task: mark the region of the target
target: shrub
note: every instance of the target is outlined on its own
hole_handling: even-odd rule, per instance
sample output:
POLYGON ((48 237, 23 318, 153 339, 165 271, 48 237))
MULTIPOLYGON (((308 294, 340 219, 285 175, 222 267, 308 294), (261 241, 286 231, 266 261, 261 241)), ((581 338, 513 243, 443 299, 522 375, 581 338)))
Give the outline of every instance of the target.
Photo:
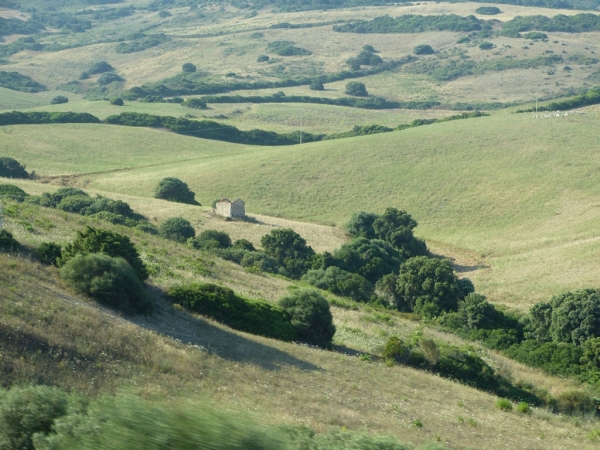
POLYGON ((270 60, 270 57, 267 55, 259 55, 257 59, 257 62, 261 63, 262 62, 266 62, 270 60))
POLYGON ((97 81, 99 85, 104 86, 114 82, 120 82, 125 81, 124 79, 115 73, 111 72, 106 72, 101 75, 100 76, 97 81))
POLYGON ((17 252, 20 248, 19 242, 14 239, 11 233, 4 229, 0 230, 0 252, 9 252, 7 253, 17 252))
POLYGON ((154 197, 160 199, 176 202, 194 205, 201 206, 195 199, 195 193, 191 191, 186 183, 174 177, 167 177, 160 181, 154 192, 154 197))
POLYGON ((181 106, 187 107, 195 109, 207 109, 207 104, 203 100, 196 98, 188 98, 188 99, 181 103, 181 106))
POLYGON ((20 202, 24 201, 29 195, 24 191, 20 188, 16 186, 8 184, 0 184, 0 198, 5 198, 20 202))
POLYGON ((383 353, 383 357, 387 360, 389 360, 401 363, 405 363, 409 359, 410 355, 410 351, 408 347, 404 344, 402 340, 395 336, 391 336, 386 342, 385 347, 383 353))
POLYGON ((364 84, 364 83, 353 81, 346 83, 345 93, 349 95, 363 97, 367 97, 368 93, 364 84))
POLYGON ((425 317, 434 317, 439 315, 444 311, 452 311, 457 309, 460 296, 460 291, 457 284, 457 279, 452 267, 448 261, 421 256, 408 259, 401 267, 397 285, 398 295, 410 306, 411 310, 425 317))
POLYGON ((74 188, 68 187, 58 189, 55 193, 44 193, 38 196, 32 196, 27 199, 27 202, 39 205, 44 207, 57 208, 58 204, 65 198, 72 196, 76 196, 89 197, 87 193, 81 190, 74 188))
POLYGON ((186 73, 192 73, 196 72, 197 69, 195 65, 191 63, 184 63, 182 66, 182 71, 186 73))
POLYGON ((512 404, 509 400, 505 399, 499 399, 495 404, 496 408, 505 411, 509 411, 513 409, 513 405, 512 404))
POLYGON ((61 104, 68 103, 69 99, 67 97, 63 96, 57 96, 53 98, 52 98, 50 103, 54 105, 55 104, 61 104))
POLYGON ((13 178, 22 178, 24 179, 29 178, 29 174, 26 171, 24 166, 14 159, 9 157, 0 157, 0 177, 13 178))
POLYGON ((416 55, 427 55, 434 54, 435 52, 433 48, 429 45, 425 44, 422 44, 414 47, 413 52, 416 55))
POLYGON ((106 72, 110 72, 115 70, 110 64, 105 61, 98 61, 93 64, 86 72, 86 73, 90 75, 97 74, 101 74, 106 72))
POLYGON ((329 303, 318 291, 310 289, 301 289, 281 298, 278 302, 279 306, 291 315, 291 322, 295 329, 299 340, 306 343, 323 347, 330 347, 335 331, 329 303))
POLYGON ((223 249, 228 248, 232 246, 231 238, 227 233, 215 230, 205 230, 194 240, 193 247, 199 249, 223 249))
POLYGON ((49 265, 53 265, 58 266, 58 261, 62 255, 62 248, 59 244, 52 242, 47 242, 42 244, 37 248, 36 252, 38 259, 43 263, 49 265))
POLYGON ((293 45, 294 43, 290 41, 275 41, 268 44, 267 46, 267 50, 280 56, 305 56, 313 54, 305 49, 297 47, 293 45))
POLYGON ((75 195, 66 197, 61 200, 56 207, 58 209, 66 212, 78 214, 84 214, 84 210, 93 204, 94 200, 88 196, 75 195))
POLYGON ((377 237, 389 243, 398 250, 401 256, 405 258, 410 258, 416 256, 427 255, 427 248, 425 243, 421 240, 415 237, 412 230, 417 226, 417 222, 405 211, 394 208, 386 208, 385 212, 374 220, 373 225, 373 229, 377 237))
POLYGON ((78 231, 76 239, 72 243, 65 246, 58 265, 62 266, 77 255, 85 255, 95 253, 103 253, 112 257, 120 257, 127 261, 134 270, 141 281, 148 279, 147 269, 141 260, 135 247, 128 237, 106 230, 98 229, 90 227, 86 227, 85 231, 78 231))
POLYGON ((103 304, 129 313, 149 313, 152 309, 152 303, 134 269, 124 259, 119 257, 115 258, 102 253, 92 253, 87 255, 79 254, 67 261, 62 267, 60 271, 61 276, 79 292, 85 294, 103 304))
POLYGON ((172 16, 173 15, 169 12, 170 11, 162 10, 158 12, 158 15, 160 18, 164 18, 172 16))
POLYGON ((531 40, 541 40, 548 39, 548 38, 547 34, 539 32, 531 32, 523 34, 523 38, 531 40))
POLYGON ((586 393, 580 390, 567 390, 557 396, 557 408, 561 413, 573 414, 575 413, 582 414, 590 412, 596 409, 593 399, 586 393))
POLYGON ((0 444, 2 449, 19 449, 30 450, 34 449, 32 438, 35 433, 49 434, 52 430, 55 420, 67 414, 68 410, 68 399, 65 393, 56 388, 47 386, 34 386, 30 387, 15 387, 8 391, 0 392, 0 444))
POLYGON ((348 222, 344 227, 349 234, 354 237, 363 237, 369 239, 375 239, 377 236, 373 228, 373 223, 379 216, 378 214, 361 211, 353 214, 348 222))
POLYGON ((280 268, 278 262, 273 258, 269 256, 262 252, 246 252, 243 256, 240 262, 241 266, 251 270, 270 273, 280 273, 280 268))
POLYGON ((110 100, 110 102, 111 105, 119 106, 123 106, 124 104, 124 100, 119 97, 117 97, 110 100))
POLYGON ((517 405, 516 409, 518 413, 525 414, 530 413, 531 411, 529 404, 526 402, 521 402, 517 405))
POLYGON ((485 42, 481 42, 478 47, 482 50, 489 50, 493 48, 494 46, 494 44, 490 42, 484 41, 485 42))
POLYGON ((290 315, 281 308, 269 302, 260 300, 249 300, 238 296, 230 289, 207 283, 195 283, 172 288, 167 293, 169 300, 180 305, 190 311, 210 317, 235 329, 259 335, 292 342, 296 337, 296 333, 290 321, 290 315))
POLYGON ((139 221, 135 226, 136 229, 138 229, 143 232, 153 235, 158 235, 159 232, 157 227, 150 223, 145 221, 139 221))
POLYGON ((475 10, 476 14, 489 15, 496 15, 500 13, 501 13, 501 11, 498 7, 490 6, 485 7, 484 5, 484 7, 480 7, 475 10))
POLYGON ((180 217, 173 217, 165 220, 159 227, 159 235, 164 238, 180 242, 185 242, 187 239, 195 237, 195 231, 190 222, 180 217))
POLYGON ((335 266, 331 266, 324 269, 309 270, 301 279, 307 283, 324 290, 328 290, 333 293, 340 295, 349 297, 357 301, 368 302, 374 293, 373 286, 361 275, 343 270, 335 266))
POLYGON ((309 88, 310 90, 319 91, 323 91, 324 89, 324 85, 322 81, 318 80, 314 80, 310 83, 309 88))
POLYGON ((241 249, 254 252, 257 251, 252 242, 246 239, 240 239, 238 240, 237 240, 233 243, 232 248, 237 249, 241 249))
POLYGON ((274 230, 262 237, 261 242, 265 254, 275 259, 288 273, 291 277, 299 277, 310 267, 312 258, 314 257, 314 251, 299 234, 291 229, 282 229, 274 230))

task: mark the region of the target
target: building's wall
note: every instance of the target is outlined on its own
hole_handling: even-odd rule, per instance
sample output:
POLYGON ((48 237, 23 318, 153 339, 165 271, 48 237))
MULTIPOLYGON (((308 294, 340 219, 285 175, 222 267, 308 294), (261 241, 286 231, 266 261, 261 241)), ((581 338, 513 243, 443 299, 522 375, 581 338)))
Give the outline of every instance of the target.
POLYGON ((232 204, 227 202, 218 202, 216 205, 216 210, 217 214, 222 216, 229 217, 231 216, 231 210, 232 204))
POLYGON ((245 205, 243 201, 235 201, 230 205, 230 210, 232 218, 233 217, 245 217, 245 205))

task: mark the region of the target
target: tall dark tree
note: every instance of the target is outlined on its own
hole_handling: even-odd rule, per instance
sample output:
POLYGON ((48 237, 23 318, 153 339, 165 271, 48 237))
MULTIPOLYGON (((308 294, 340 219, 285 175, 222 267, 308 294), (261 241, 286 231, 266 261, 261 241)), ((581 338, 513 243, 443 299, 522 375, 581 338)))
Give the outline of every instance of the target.
POLYGON ((273 257, 288 273, 292 277, 298 278, 311 267, 313 258, 315 254, 314 250, 306 244, 305 239, 291 229, 282 229, 274 230, 262 237, 261 242, 265 253, 269 256, 273 257))
POLYGON ((188 184, 174 177, 166 177, 160 181, 154 192, 155 198, 176 202, 201 206, 195 199, 195 193, 189 189, 188 184))

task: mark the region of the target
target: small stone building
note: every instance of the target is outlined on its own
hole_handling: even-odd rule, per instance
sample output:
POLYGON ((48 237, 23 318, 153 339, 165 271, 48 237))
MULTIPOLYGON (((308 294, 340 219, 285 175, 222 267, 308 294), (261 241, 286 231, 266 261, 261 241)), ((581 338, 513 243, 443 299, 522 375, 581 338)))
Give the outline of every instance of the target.
POLYGON ((228 217, 241 218, 245 217, 245 202, 239 198, 232 202, 226 198, 224 198, 216 203, 216 213, 221 216, 228 217))

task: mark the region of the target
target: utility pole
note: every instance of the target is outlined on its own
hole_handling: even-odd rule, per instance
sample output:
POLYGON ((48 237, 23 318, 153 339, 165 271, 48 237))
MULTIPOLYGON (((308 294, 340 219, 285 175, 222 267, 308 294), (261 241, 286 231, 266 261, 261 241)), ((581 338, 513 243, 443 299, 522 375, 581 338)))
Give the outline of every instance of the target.
POLYGON ((300 146, 302 143, 303 134, 302 136, 303 119, 303 112, 301 109, 300 132, 300 146))
POLYGON ((3 226, 4 210, 4 206, 2 202, 0 200, 0 230, 2 230, 3 226))

